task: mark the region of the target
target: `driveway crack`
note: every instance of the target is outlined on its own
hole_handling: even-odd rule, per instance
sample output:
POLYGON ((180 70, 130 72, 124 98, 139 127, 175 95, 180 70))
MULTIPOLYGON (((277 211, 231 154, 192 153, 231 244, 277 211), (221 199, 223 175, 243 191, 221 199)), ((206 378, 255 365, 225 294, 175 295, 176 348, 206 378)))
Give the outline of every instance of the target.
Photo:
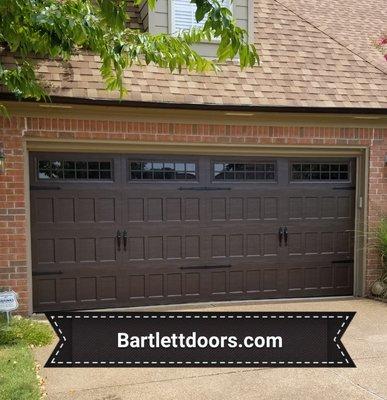
POLYGON ((382 400, 387 400, 386 398, 371 390, 370 389, 355 382, 347 376, 339 373, 335 371, 331 371, 337 376, 339 376, 339 377, 344 379, 354 386, 358 388, 363 391, 364 391, 373 396, 377 399, 382 400))

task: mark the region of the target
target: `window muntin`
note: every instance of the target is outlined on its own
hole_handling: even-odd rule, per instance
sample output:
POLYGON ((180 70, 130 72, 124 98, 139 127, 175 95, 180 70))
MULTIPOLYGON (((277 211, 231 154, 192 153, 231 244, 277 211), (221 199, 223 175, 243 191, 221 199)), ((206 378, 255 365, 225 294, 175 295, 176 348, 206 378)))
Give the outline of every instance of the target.
MULTIPOLYGON (((180 31, 190 29, 194 27, 198 28, 202 28, 205 23, 205 19, 197 23, 195 15, 196 9, 196 4, 191 3, 190 0, 171 0, 171 34, 178 34, 180 31)), ((231 9, 231 0, 223 0, 223 6, 231 9)))
POLYGON ((349 163, 326 162, 324 163, 291 163, 291 181, 318 182, 327 182, 331 181, 335 182, 340 181, 350 181, 350 172, 349 163))
POLYGON ((213 162, 213 176, 215 181, 262 181, 271 182, 276 180, 277 172, 276 167, 276 163, 262 162, 258 163, 254 162, 249 163, 233 162, 213 162))
POLYGON ((129 160, 129 179, 132 180, 197 180, 197 164, 194 162, 166 161, 153 160, 139 161, 135 161, 129 160))
POLYGON ((82 180, 112 180, 112 162, 108 160, 98 161, 55 160, 38 160, 38 180, 73 180, 77 181, 82 180))

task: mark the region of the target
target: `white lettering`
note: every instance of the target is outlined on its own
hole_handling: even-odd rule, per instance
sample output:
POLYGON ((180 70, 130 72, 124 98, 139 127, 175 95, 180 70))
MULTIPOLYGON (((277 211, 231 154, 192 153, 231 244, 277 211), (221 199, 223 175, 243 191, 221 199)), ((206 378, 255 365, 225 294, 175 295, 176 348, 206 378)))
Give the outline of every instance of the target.
POLYGON ((118 336, 118 347, 121 348, 125 348, 129 346, 129 344, 128 337, 129 337, 127 333, 119 332, 117 336, 118 336))

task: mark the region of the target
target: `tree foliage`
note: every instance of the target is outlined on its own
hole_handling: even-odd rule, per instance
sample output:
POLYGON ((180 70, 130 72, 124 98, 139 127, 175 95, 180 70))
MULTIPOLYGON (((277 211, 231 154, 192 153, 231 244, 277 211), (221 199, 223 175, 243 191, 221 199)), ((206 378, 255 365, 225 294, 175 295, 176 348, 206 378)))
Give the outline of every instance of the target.
MULTIPOLYGON (((142 65, 151 63, 175 71, 186 69, 200 72, 218 70, 218 64, 235 57, 239 57, 241 68, 257 64, 259 60, 255 47, 248 43, 246 31, 237 26, 229 9, 219 0, 190 0, 197 6, 196 15, 197 22, 206 20, 202 29, 193 28, 173 36, 166 34, 152 34, 128 28, 127 0, 0 0, 0 83, 18 98, 44 99, 47 95, 36 76, 35 58, 43 58, 69 60, 71 56, 83 51, 89 51, 100 56, 101 62, 101 74, 108 90, 119 90, 122 97, 126 90, 123 83, 123 71, 135 64, 142 65), (213 62, 201 56, 191 48, 193 44, 214 38, 218 39, 217 61, 213 62), (1 53, 14 55, 15 62, 7 66, 1 59, 1 53)), ((154 8, 157 0, 148 0, 148 7, 154 8)), ((136 4, 140 4, 143 0, 135 0, 136 4)))

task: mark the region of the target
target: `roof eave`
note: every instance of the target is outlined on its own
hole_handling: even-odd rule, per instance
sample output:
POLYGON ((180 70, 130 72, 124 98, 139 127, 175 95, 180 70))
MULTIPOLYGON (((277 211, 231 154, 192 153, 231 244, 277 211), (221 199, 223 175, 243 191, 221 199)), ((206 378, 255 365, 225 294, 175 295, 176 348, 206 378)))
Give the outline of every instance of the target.
MULTIPOLYGON (((127 100, 99 99, 74 97, 58 96, 50 96, 50 103, 57 104, 92 105, 139 108, 169 109, 192 110, 223 111, 234 112, 256 112, 279 113, 322 114, 335 114, 387 115, 387 108, 363 107, 332 107, 310 106, 300 106, 246 105, 216 104, 207 103, 203 104, 182 103, 168 102, 152 102, 127 100)), ((0 93, 0 100, 13 101, 18 101, 12 94, 6 93, 0 93)), ((23 102, 36 102, 36 100, 28 99, 23 99, 23 102)))

